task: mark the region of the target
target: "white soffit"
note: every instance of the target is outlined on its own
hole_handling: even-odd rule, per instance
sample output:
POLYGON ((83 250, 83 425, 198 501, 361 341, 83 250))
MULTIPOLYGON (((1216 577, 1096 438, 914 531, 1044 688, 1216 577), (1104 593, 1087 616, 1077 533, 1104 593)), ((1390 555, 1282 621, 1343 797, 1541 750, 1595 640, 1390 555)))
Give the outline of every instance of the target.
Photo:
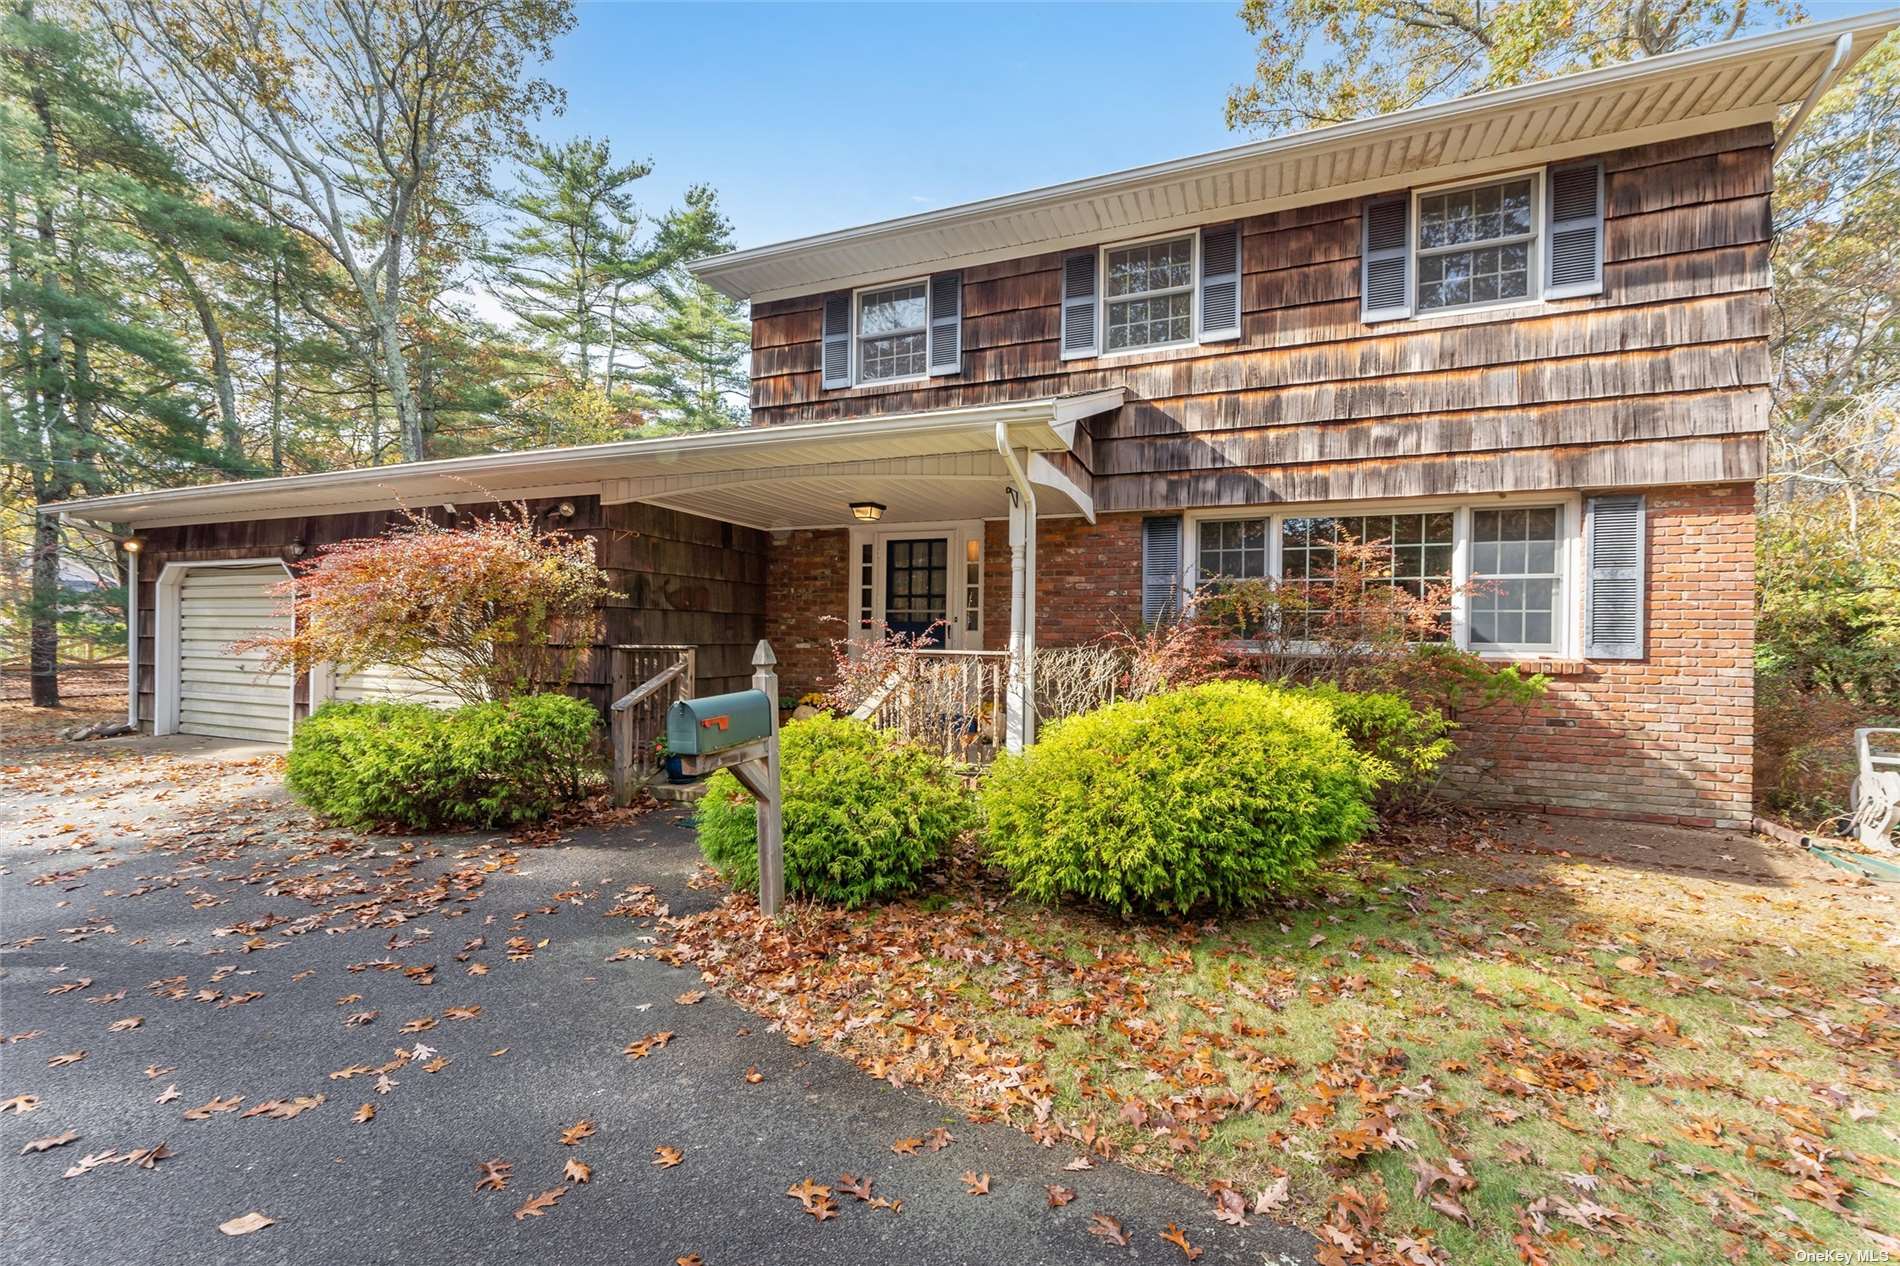
POLYGON ((587 446, 534 450, 124 494, 58 503, 42 510, 72 519, 150 527, 384 510, 406 505, 420 510, 447 502, 465 503, 600 494, 614 501, 621 481, 698 472, 730 472, 995 451, 997 425, 1005 426, 1013 446, 1032 451, 1068 451, 1078 420, 1121 406, 1126 392, 1119 388, 1003 404, 831 422, 707 432, 587 446))
POLYGON ((1840 35, 1851 37, 1848 67, 1900 23, 1900 10, 1884 10, 1675 53, 931 212, 711 257, 690 266, 697 275, 731 297, 764 301, 1149 233, 1474 174, 1530 158, 1549 161, 1773 120, 1781 107, 1801 100, 1830 67, 1840 35))

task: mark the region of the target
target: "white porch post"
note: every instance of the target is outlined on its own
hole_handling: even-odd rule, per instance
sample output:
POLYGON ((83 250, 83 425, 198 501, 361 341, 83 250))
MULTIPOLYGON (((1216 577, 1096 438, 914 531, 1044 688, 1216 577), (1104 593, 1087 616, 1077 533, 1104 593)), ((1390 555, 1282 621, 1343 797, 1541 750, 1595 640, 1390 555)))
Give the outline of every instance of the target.
POLYGON ((1034 489, 1010 444, 1006 426, 1000 423, 996 427, 997 448, 1013 478, 1009 493, 1009 541, 1011 553, 1011 588, 1008 695, 1006 701, 1005 743, 1007 750, 1018 754, 1035 741, 1035 675, 1036 505, 1034 489))

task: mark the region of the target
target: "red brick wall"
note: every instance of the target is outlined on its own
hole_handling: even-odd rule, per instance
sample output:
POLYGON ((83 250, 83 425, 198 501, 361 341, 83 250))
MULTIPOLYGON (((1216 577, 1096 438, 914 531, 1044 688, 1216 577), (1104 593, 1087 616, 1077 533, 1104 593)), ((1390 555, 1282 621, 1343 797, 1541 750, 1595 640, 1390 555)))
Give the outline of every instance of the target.
MULTIPOLYGON (((1556 664, 1549 694, 1530 708, 1498 708, 1470 718, 1447 782, 1462 797, 1482 804, 1694 825, 1745 825, 1751 812, 1754 507, 1749 485, 1649 490, 1647 658, 1556 664)), ((1038 640, 1045 647, 1088 642, 1118 628, 1140 626, 1141 514, 1115 514, 1090 525, 1080 518, 1044 520, 1038 540, 1038 640)), ((837 531, 793 533, 773 540, 768 588, 768 625, 788 694, 809 690, 829 678, 830 650, 848 601, 847 534, 837 531)), ((986 526, 984 646, 998 650, 1008 643, 1010 570, 1006 527, 1000 520, 986 526)))
POLYGON ((1531 709, 1499 709, 1471 718, 1451 783, 1480 803, 1689 825, 1745 825, 1750 818, 1752 786, 1755 501, 1749 485, 1649 490, 1646 659, 1638 661, 1591 661, 1554 678, 1547 696, 1531 709))
POLYGON ((773 533, 769 543, 766 595, 766 636, 776 652, 782 693, 793 698, 829 684, 833 662, 832 643, 848 633, 843 620, 849 604, 849 533, 844 528, 773 533))

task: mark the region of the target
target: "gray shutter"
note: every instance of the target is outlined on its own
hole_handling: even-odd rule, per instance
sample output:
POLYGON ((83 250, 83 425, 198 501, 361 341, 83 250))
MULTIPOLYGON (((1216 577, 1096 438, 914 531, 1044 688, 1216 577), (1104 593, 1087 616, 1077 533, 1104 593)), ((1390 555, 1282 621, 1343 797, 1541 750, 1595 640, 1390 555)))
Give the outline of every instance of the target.
POLYGON ((961 274, 957 272, 935 274, 929 279, 928 296, 928 374, 933 375, 957 374, 962 371, 961 312, 961 274))
POLYGON ((837 292, 825 296, 823 308, 823 389, 851 387, 851 295, 847 292, 837 292))
POLYGON ((1181 607, 1181 561, 1183 520, 1178 516, 1144 518, 1142 526, 1142 618, 1145 624, 1156 624, 1178 615, 1181 607))
POLYGON ((1363 210, 1362 263, 1362 320, 1372 322, 1408 317, 1412 311, 1410 268, 1409 201, 1407 196, 1367 202, 1363 210))
POLYGON ((1062 267, 1061 357, 1065 359, 1094 356, 1098 350, 1097 317, 1097 253, 1093 250, 1065 256, 1062 267))
POLYGON ((1645 499, 1639 495, 1589 497, 1585 511, 1586 588, 1584 650, 1587 658, 1614 659, 1640 659, 1644 656, 1645 626, 1645 499))
POLYGON ((1551 169, 1548 175, 1548 238, 1545 298, 1560 298, 1601 293, 1602 287, 1602 167, 1598 162, 1551 169))
POLYGON ((1241 292, 1241 236, 1238 224, 1204 228, 1201 233, 1201 321, 1200 342, 1211 342, 1235 339, 1241 336, 1240 296, 1241 292))

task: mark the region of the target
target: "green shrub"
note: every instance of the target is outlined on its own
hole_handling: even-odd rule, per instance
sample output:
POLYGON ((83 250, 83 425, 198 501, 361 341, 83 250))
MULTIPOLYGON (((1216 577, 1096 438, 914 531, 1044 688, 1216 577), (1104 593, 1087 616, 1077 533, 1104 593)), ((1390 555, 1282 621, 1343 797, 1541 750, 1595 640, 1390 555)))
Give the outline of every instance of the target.
POLYGON ((980 790, 991 857, 1010 875, 1018 893, 1041 902, 1080 897, 1132 915, 1244 910, 1307 880, 1322 854, 1359 836, 1371 821, 1370 798, 1382 772, 1351 746, 1326 702, 1256 683, 1222 681, 1112 705, 1056 723, 1024 755, 1001 757, 980 790))
POLYGON ((1350 691, 1328 682, 1296 688, 1293 692, 1329 704, 1342 731, 1362 755, 1375 762, 1379 780, 1403 792, 1428 787, 1438 766, 1455 748, 1449 736, 1453 723, 1430 704, 1416 704, 1397 693, 1385 691, 1350 691))
MULTIPOLYGON (((914 889, 930 866, 973 820, 972 797, 946 761, 924 750, 891 742, 866 723, 825 714, 785 725, 781 737, 785 886, 789 894, 853 907, 914 889)), ((755 805, 729 771, 719 771, 711 779, 695 818, 702 852, 734 886, 756 892, 758 881, 755 805)))
POLYGON ((560 802, 579 795, 595 766, 591 740, 599 718, 591 705, 564 695, 542 694, 445 710, 418 704, 375 702, 325 704, 297 727, 287 759, 287 784, 297 797, 326 818, 356 827, 391 826, 409 830, 491 827, 542 818, 560 802))

